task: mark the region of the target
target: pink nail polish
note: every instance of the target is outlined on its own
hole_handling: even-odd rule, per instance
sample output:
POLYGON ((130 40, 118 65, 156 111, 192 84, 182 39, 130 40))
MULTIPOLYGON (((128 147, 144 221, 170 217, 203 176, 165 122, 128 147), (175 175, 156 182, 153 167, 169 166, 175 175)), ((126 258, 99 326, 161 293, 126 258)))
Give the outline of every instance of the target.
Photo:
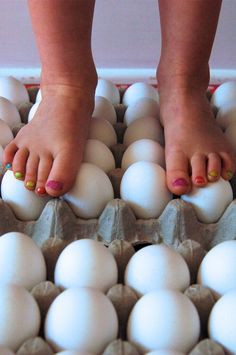
POLYGON ((61 191, 63 188, 63 183, 57 181, 51 180, 47 182, 46 186, 56 191, 61 191))
POLYGON ((172 182, 172 184, 174 187, 178 187, 183 186, 181 187, 187 186, 189 185, 187 181, 188 180, 186 180, 183 178, 179 178, 175 180, 172 182))

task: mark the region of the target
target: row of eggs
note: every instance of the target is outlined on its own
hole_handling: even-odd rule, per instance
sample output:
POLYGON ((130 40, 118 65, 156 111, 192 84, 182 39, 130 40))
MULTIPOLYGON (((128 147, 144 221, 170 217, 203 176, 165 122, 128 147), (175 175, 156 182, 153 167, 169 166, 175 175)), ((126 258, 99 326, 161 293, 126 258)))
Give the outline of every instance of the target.
MULTIPOLYGON (((101 353, 108 344, 118 336, 118 320, 115 308, 107 295, 110 288, 117 283, 117 266, 116 261, 110 250, 100 242, 88 239, 73 241, 61 252, 55 266, 54 283, 61 291, 52 303, 47 313, 44 326, 45 338, 55 351, 67 349, 85 350, 96 354, 101 353)), ((136 301, 128 319, 127 328, 127 338, 142 354, 159 349, 173 349, 187 354, 196 344, 200 334, 200 320, 194 305, 183 292, 190 286, 190 276, 188 266, 181 255, 163 243, 147 246, 134 253, 126 266, 123 282, 135 292, 136 301)), ((9 347, 15 352, 27 338, 38 335, 41 320, 38 306, 30 292, 35 286, 46 279, 46 264, 41 250, 30 237, 22 233, 13 232, 0 236, 0 344, 9 347)), ((236 241, 227 241, 219 244, 210 250, 203 259, 198 270, 197 282, 210 289, 216 300, 209 318, 208 328, 209 336, 228 350, 230 354, 236 351, 235 317, 236 305, 236 241), (219 267, 219 260, 223 261, 219 267)))

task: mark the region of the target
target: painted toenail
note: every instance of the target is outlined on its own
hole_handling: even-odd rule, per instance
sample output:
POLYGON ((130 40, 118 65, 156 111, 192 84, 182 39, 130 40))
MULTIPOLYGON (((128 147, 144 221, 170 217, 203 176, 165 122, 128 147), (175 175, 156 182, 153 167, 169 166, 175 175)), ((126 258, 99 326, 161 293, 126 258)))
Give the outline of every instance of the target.
POLYGON ((172 182, 172 185, 175 187, 181 186, 184 187, 184 186, 188 186, 189 184, 184 178, 180 178, 175 180, 172 182))
POLYGON ((36 184, 34 181, 28 180, 26 183, 26 187, 31 190, 33 190, 35 188, 36 184))
POLYGON ((48 187, 56 191, 61 191, 63 188, 63 183, 57 181, 51 180, 47 182, 46 187, 48 187))
POLYGON ((230 170, 226 171, 226 172, 228 179, 231 179, 233 176, 233 172, 230 170))
POLYGON ((196 178, 195 176, 194 182, 197 184, 204 184, 205 183, 205 179, 201 176, 197 176, 196 178))
POLYGON ((213 170, 209 172, 208 175, 210 177, 217 177, 218 175, 217 171, 213 170))
POLYGON ((42 196, 46 195, 46 191, 44 187, 39 187, 36 189, 36 193, 42 196))
POLYGON ((6 165, 5 163, 5 168, 7 169, 11 169, 12 168, 12 164, 11 163, 7 163, 6 165))
POLYGON ((20 179, 18 180, 23 180, 24 178, 24 174, 20 172, 15 172, 14 174, 15 178, 20 179))

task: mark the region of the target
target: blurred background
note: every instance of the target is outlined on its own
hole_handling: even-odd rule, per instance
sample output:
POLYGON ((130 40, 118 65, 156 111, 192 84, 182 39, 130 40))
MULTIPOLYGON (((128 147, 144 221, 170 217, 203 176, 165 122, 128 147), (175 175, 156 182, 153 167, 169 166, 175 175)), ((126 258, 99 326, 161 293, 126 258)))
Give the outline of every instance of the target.
MULTIPOLYGON (((130 82, 144 79, 149 81, 155 80, 155 69, 159 58, 161 41, 160 36, 159 14, 156 0, 97 0, 95 10, 92 43, 95 62, 100 76, 107 77, 118 82, 130 82)), ((0 75, 14 75, 25 82, 38 82, 40 73, 40 63, 28 12, 27 0, 0 0, 0 12, 1 16, 0 27, 0 75)), ((211 70, 211 83, 217 83, 229 79, 236 79, 236 0, 224 0, 213 50, 210 62, 211 70)))

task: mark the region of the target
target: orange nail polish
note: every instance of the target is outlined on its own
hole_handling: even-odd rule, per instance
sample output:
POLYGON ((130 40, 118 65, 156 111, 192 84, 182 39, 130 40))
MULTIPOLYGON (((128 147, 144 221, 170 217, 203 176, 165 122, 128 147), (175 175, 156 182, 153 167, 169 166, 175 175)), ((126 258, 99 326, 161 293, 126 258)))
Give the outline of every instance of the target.
POLYGON ((46 195, 46 191, 44 187, 40 187, 36 188, 36 193, 42 196, 45 195, 46 195))

